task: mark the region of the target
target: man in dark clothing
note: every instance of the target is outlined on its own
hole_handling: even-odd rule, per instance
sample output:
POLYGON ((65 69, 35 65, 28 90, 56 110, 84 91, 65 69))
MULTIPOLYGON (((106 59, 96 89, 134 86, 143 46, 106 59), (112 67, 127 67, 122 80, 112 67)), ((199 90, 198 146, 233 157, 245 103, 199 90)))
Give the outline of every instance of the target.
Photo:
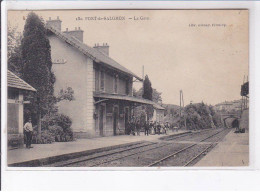
POLYGON ((144 129, 145 127, 145 135, 147 135, 148 137, 149 133, 149 122, 147 120, 145 123, 144 129))
POLYGON ((165 129, 166 135, 168 131, 169 131, 170 127, 169 123, 167 121, 165 125, 165 129))
POLYGON ((160 136, 161 126, 159 122, 158 121, 157 128, 158 133, 160 136))
POLYGON ((235 131, 237 134, 239 131, 239 121, 240 120, 236 119, 232 122, 232 127, 237 129, 235 131))
POLYGON ((139 120, 137 120, 136 125, 136 131, 138 136, 140 136, 140 131, 141 125, 139 120))
POLYGON ((131 130, 130 134, 133 135, 135 135, 135 123, 133 119, 131 122, 131 130))

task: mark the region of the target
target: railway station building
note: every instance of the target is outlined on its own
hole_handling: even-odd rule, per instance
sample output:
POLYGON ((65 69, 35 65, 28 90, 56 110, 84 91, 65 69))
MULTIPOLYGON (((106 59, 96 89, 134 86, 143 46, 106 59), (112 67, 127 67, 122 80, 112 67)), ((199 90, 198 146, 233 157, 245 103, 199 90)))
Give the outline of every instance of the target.
POLYGON ((31 103, 29 101, 25 101, 24 99, 24 95, 29 91, 34 92, 36 92, 36 89, 35 89, 30 85, 10 71, 8 69, 7 74, 8 95, 7 114, 7 122, 8 144, 8 149, 13 149, 19 147, 23 147, 24 139, 23 133, 24 119, 24 104, 29 103, 31 103))
POLYGON ((87 44, 83 43, 84 31, 79 28, 62 31, 62 21, 58 18, 54 20, 50 18, 46 22, 46 27, 51 47, 51 55, 53 64, 52 68, 56 78, 54 89, 55 94, 58 94, 60 90, 69 87, 73 88, 75 100, 69 102, 65 101, 58 104, 59 110, 62 113, 69 116, 72 120, 72 128, 76 137, 81 138, 85 138, 101 136, 108 136, 125 134, 126 125, 130 118, 134 107, 147 104, 154 105, 154 102, 133 96, 133 81, 142 81, 141 78, 114 60, 109 55, 109 44, 103 44, 101 45, 97 44, 93 47, 88 46, 87 44))

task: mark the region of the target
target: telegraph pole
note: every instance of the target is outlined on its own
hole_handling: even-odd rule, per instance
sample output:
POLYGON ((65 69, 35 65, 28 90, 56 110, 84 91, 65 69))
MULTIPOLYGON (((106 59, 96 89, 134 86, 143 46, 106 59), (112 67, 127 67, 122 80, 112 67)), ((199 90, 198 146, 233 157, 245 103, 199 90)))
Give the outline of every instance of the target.
POLYGON ((181 103, 182 100, 182 90, 180 90, 180 118, 181 116, 182 102, 181 103))
MULTIPOLYGON (((244 98, 242 94, 241 93, 242 97, 241 108, 241 116, 243 111, 244 105, 244 98)), ((245 76, 244 74, 243 82, 242 86, 244 85, 245 81, 245 76)), ((242 88, 243 87, 241 87, 241 88, 242 88)))
MULTIPOLYGON (((184 111, 184 101, 183 92, 184 91, 180 90, 180 117, 181 119, 182 111, 182 106, 184 111)), ((184 112, 183 116, 184 114, 184 118, 185 130, 187 129, 186 124, 186 115, 184 112)))
POLYGON ((144 81, 144 64, 142 67, 142 78, 144 81))
MULTIPOLYGON (((186 121, 186 115, 184 111, 184 118, 185 130, 187 130, 186 121)), ((185 111, 184 105, 185 107, 184 103, 184 99, 183 92, 182 93, 182 97, 183 109, 185 111)))

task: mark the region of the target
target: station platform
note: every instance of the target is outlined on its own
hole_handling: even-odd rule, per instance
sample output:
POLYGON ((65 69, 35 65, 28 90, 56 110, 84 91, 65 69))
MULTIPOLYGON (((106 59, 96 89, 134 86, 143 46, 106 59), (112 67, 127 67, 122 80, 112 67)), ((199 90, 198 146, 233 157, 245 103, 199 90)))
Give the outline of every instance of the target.
POLYGON ((77 139, 76 141, 68 142, 55 142, 51 144, 32 144, 33 148, 29 149, 23 148, 11 150, 8 150, 7 155, 8 153, 7 165, 11 165, 15 163, 21 163, 36 160, 47 159, 51 157, 55 159, 55 156, 59 156, 69 154, 84 152, 90 150, 100 149, 118 145, 119 146, 125 144, 132 143, 140 141, 153 141, 158 139, 163 136, 187 133, 187 131, 181 130, 177 132, 170 132, 166 135, 165 134, 157 135, 153 135, 145 136, 143 132, 141 132, 140 136, 127 135, 113 136, 105 137, 101 137, 89 139, 77 139))
POLYGON ((232 129, 224 138, 221 142, 220 141, 216 147, 215 147, 204 157, 194 166, 197 167, 218 167, 222 166, 227 167, 233 167, 248 166, 249 164, 249 134, 247 130, 245 133, 234 133, 236 129, 232 129))

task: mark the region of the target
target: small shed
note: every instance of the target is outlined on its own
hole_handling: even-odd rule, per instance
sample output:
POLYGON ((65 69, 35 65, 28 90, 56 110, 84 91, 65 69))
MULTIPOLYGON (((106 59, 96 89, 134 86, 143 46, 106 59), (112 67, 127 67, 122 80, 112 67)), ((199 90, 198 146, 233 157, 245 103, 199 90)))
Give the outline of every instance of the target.
POLYGON ((7 121, 8 143, 8 148, 12 148, 19 147, 23 146, 23 136, 24 114, 24 104, 27 103, 31 103, 28 101, 24 101, 24 97, 25 91, 29 91, 36 92, 36 89, 35 89, 23 80, 10 71, 8 69, 7 74, 8 98, 7 101, 7 121))
POLYGON ((163 123, 164 121, 164 112, 165 108, 164 108, 160 105, 156 103, 153 104, 154 109, 153 118, 152 120, 158 122, 163 123))

